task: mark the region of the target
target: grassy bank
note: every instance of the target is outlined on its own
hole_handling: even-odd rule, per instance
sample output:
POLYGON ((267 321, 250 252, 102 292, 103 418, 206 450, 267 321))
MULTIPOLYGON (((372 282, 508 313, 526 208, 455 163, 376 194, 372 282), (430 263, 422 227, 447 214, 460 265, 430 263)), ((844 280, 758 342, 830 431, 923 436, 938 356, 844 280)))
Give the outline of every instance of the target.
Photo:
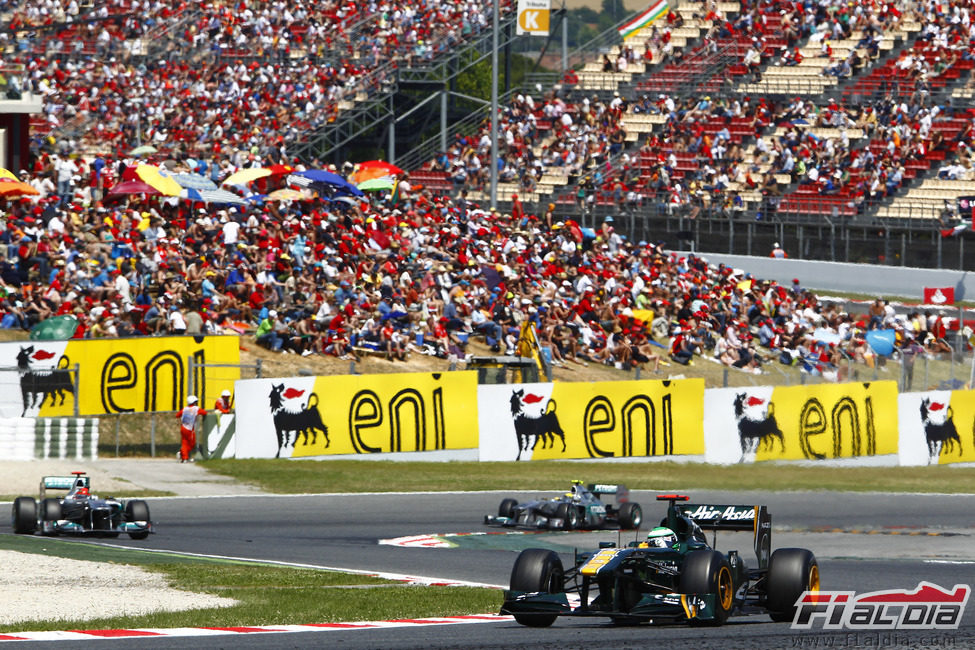
POLYGON ((922 467, 814 467, 765 463, 725 466, 673 462, 596 464, 556 461, 522 463, 504 462, 409 462, 338 460, 321 461, 305 460, 211 460, 203 464, 212 471, 260 486, 264 490, 277 493, 427 491, 504 489, 509 490, 559 490, 572 479, 596 482, 622 483, 633 489, 660 490, 727 489, 761 489, 765 491, 794 491, 817 490, 950 493, 975 493, 975 469, 944 466, 922 467))
POLYGON ((253 563, 231 562, 115 548, 109 549, 57 540, 0 536, 0 549, 43 554, 67 558, 120 563, 141 566, 149 570, 163 573, 173 588, 235 599, 240 603, 234 607, 158 613, 144 616, 117 618, 109 617, 81 622, 64 620, 32 621, 0 626, 0 632, 76 629, 215 627, 259 625, 280 625, 461 615, 497 611, 502 596, 497 590, 461 587, 431 587, 411 586, 366 576, 308 569, 286 568, 253 563))

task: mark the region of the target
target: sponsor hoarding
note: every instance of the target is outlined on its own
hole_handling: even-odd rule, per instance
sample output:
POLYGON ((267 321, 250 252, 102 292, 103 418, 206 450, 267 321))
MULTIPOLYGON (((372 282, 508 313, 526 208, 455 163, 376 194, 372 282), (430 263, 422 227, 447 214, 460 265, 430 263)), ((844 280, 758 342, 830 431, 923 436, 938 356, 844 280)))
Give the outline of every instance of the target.
POLYGON ((479 458, 484 461, 627 457, 641 456, 700 455, 704 453, 701 412, 704 396, 704 382, 701 378, 669 381, 567 382, 478 386, 479 458))
POLYGON ((456 371, 447 373, 412 373, 243 380, 236 383, 236 458, 306 457, 311 456, 477 448, 477 371, 456 371))
MULTIPOLYGON (((896 381, 883 381, 868 383, 820 384, 807 386, 730 388, 708 390, 705 395, 704 428, 707 462, 718 463, 751 462, 765 460, 811 460, 856 459, 863 463, 879 464, 883 459, 866 460, 870 458, 896 454, 898 450, 897 393, 896 381)), ((891 457, 888 464, 896 464, 896 459, 891 457)))
POLYGON ((975 462, 975 391, 967 390, 935 391, 911 393, 901 393, 898 397, 899 429, 899 456, 901 465, 945 464, 963 462, 975 462))
MULTIPOLYGON (((0 385, 0 417, 40 416, 45 417, 73 415, 77 399, 79 415, 94 415, 133 412, 172 411, 181 408, 190 383, 189 358, 196 364, 213 363, 239 365, 239 338, 235 336, 186 337, 146 337, 127 339, 83 339, 64 341, 25 341, 0 344, 0 385), (78 367, 77 395, 72 369, 76 363, 78 367)), ((202 403, 208 403, 208 396, 216 396, 224 389, 232 389, 234 381, 240 377, 238 368, 225 368, 219 379, 208 378, 204 368, 198 366, 192 385, 202 403)))

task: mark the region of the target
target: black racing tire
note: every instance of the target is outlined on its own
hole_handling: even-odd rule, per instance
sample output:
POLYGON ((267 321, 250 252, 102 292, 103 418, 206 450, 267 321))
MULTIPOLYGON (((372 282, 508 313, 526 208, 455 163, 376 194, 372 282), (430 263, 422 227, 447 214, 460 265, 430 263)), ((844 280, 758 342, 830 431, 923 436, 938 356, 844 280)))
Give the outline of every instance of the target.
POLYGON ((577 508, 571 504, 567 503, 560 503, 556 511, 556 517, 563 520, 563 530, 569 531, 578 528, 581 524, 579 512, 577 508))
POLYGON ((618 515, 618 521, 621 528, 627 530, 634 530, 639 529, 643 522, 643 515, 641 506, 637 503, 633 502, 626 502, 620 507, 618 515))
POLYGON ((797 548, 782 548, 773 552, 770 559, 767 577, 767 609, 772 620, 777 622, 792 621, 795 615, 795 602, 804 591, 819 591, 820 583, 818 563, 813 553, 807 549, 797 548))
POLYGON ((680 583, 680 593, 685 594, 716 594, 715 617, 712 621, 691 620, 691 625, 705 625, 720 626, 726 622, 732 610, 734 601, 734 582, 730 566, 725 556, 719 552, 711 550, 701 550, 688 553, 685 558, 680 583))
POLYGON ((515 513, 515 508, 518 504, 517 500, 512 498, 504 498, 500 504, 498 510, 498 517, 513 518, 515 513))
MULTIPOLYGON (((510 579, 510 587, 511 591, 528 592, 560 593, 564 591, 564 569, 560 558, 555 552, 547 549, 529 548, 520 553, 513 567, 510 579)), ((514 614, 515 620, 522 625, 530 627, 549 627, 555 622, 557 614, 514 614)))
POLYGON ((15 534, 31 534, 35 532, 37 528, 37 503, 35 499, 31 497, 17 497, 13 503, 11 513, 11 523, 15 534))
MULTIPOLYGON (((150 522, 149 508, 145 501, 139 500, 133 500, 127 502, 125 506, 125 519, 128 522, 141 521, 150 522)), ((149 534, 149 530, 143 531, 129 532, 129 537, 134 540, 139 540, 146 539, 149 534)))
POLYGON ((62 512, 61 503, 58 499, 52 498, 45 498, 40 505, 40 519, 47 522, 60 520, 64 518, 62 512))

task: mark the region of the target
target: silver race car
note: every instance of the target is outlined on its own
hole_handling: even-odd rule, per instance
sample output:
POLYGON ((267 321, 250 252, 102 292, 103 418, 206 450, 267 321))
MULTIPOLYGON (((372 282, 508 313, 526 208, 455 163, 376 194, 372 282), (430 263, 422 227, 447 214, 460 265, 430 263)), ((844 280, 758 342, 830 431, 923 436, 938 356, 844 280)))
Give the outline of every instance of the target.
POLYGON ((504 499, 500 504, 497 516, 489 515, 484 517, 484 524, 511 527, 521 527, 541 529, 568 530, 581 529, 587 530, 611 528, 638 529, 643 521, 642 509, 640 505, 629 500, 629 490, 623 485, 592 484, 585 486, 582 481, 574 480, 570 491, 555 497, 538 499, 522 503, 510 498, 504 499), (615 497, 613 502, 605 502, 599 498, 606 494, 615 497))
POLYGON ((73 476, 46 476, 40 481, 40 500, 25 495, 14 500, 11 516, 14 532, 18 534, 32 534, 39 532, 44 535, 70 534, 115 537, 122 533, 128 534, 130 538, 140 540, 154 532, 146 502, 141 500, 122 501, 113 497, 101 498, 90 493, 90 477, 84 472, 72 472, 73 476), (67 490, 67 495, 62 498, 47 497, 47 490, 67 490))

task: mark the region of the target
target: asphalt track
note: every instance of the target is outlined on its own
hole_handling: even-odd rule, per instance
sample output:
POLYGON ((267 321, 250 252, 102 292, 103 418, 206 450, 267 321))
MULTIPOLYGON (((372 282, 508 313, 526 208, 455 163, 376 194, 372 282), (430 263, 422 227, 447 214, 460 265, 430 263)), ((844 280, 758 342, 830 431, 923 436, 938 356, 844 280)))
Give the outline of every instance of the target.
MULTIPOLYGON (((457 549, 405 548, 377 544, 379 539, 435 533, 459 533, 489 530, 480 523, 483 514, 496 512, 498 501, 509 493, 461 493, 457 494, 261 496, 149 500, 159 533, 144 541, 118 540, 121 545, 317 566, 387 572, 504 585, 519 548, 545 545, 563 552, 563 562, 570 563, 572 546, 588 547, 603 539, 616 539, 616 533, 536 535, 500 535, 465 538, 457 549)), ((774 528, 773 549, 785 545, 807 546, 820 558, 823 589, 846 589, 861 592, 882 589, 913 589, 921 579, 949 588, 958 583, 975 584, 975 552, 971 551, 975 525, 975 496, 797 493, 770 495, 754 492, 692 492, 692 502, 768 504, 774 528)), ((937 647, 950 637, 954 647, 975 647, 975 604, 969 604, 961 629, 945 632, 896 632, 853 635, 791 632, 788 624, 771 623, 765 616, 739 618, 719 629, 672 626, 613 627, 601 619, 560 619, 553 627, 539 630, 524 628, 512 622, 448 626, 215 637, 118 640, 85 641, 84 648, 253 647, 438 648, 498 648, 647 647, 651 645, 704 648, 872 647, 937 647)), ((643 505, 647 526, 662 516, 666 505, 654 502, 653 493, 636 492, 632 497, 643 505)), ((718 536, 718 547, 726 549, 729 538, 747 559, 748 540, 718 536)), ((509 494, 523 501, 540 493, 509 494)), ((10 533, 9 522, 1 521, 0 533, 10 533)), ((31 648, 56 644, 33 642, 31 648)))

